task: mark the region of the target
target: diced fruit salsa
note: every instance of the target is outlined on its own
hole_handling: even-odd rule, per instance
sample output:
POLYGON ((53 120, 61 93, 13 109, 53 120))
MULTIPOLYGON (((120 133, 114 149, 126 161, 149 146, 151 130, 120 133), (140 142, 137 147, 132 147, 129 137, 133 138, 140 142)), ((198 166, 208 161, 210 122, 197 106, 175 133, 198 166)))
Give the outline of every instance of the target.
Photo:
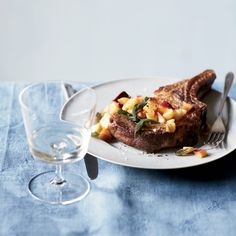
MULTIPOLYGON (((135 135, 144 127, 148 127, 154 124, 162 127, 165 131, 170 133, 174 133, 176 129, 176 122, 182 119, 193 107, 193 105, 188 103, 184 102, 180 105, 176 106, 165 100, 161 99, 157 97, 149 97, 139 96, 131 97, 125 92, 121 92, 110 104, 106 106, 104 110, 100 113, 96 113, 96 124, 92 128, 92 136, 105 141, 109 142, 113 140, 113 138, 109 130, 110 119, 113 114, 117 113, 122 114, 127 116, 131 120, 136 123, 135 131, 135 135)), ((203 157, 207 155, 207 153, 203 153, 202 150, 198 151, 193 149, 191 152, 198 156, 203 157)))
POLYGON ((175 121, 179 120, 188 112, 192 109, 192 105, 185 102, 182 103, 181 107, 174 108, 168 101, 159 101, 158 98, 152 97, 134 96, 136 97, 131 98, 126 92, 122 92, 104 109, 102 113, 97 113, 97 123, 93 126, 92 131, 92 136, 108 141, 113 137, 109 137, 109 132, 107 131, 109 128, 110 117, 115 113, 123 114, 128 116, 130 120, 136 122, 136 133, 144 126, 151 124, 158 124, 165 128, 167 132, 173 133, 176 129, 175 121))
POLYGON ((183 147, 183 148, 178 150, 177 152, 176 150, 176 155, 179 156, 186 156, 194 154, 194 155, 198 157, 203 158, 207 156, 208 156, 208 154, 207 150, 203 149, 199 149, 192 147, 183 147))

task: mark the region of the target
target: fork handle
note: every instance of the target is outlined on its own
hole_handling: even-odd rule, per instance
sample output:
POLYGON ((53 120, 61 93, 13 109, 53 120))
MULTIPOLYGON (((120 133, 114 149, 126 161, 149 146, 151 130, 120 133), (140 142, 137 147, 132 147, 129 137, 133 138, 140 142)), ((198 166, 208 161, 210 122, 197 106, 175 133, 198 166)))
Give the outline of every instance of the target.
POLYGON ((226 100, 230 89, 232 85, 234 77, 234 74, 232 72, 228 72, 230 73, 227 73, 225 80, 224 88, 224 92, 222 97, 220 103, 218 114, 219 117, 221 114, 226 100))

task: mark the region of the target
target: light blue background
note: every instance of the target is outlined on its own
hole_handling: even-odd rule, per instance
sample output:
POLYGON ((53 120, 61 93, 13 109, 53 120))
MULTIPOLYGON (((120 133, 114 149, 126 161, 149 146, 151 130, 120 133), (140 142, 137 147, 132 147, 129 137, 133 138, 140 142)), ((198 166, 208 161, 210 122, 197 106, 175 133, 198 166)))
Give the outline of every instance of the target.
POLYGON ((196 1, 182 0, 86 0, 0 0, 0 80, 22 80, 27 81, 31 80, 54 79, 62 78, 83 81, 101 81, 115 79, 123 77, 160 76, 166 76, 182 78, 190 77, 208 68, 216 69, 219 79, 223 77, 228 70, 236 71, 236 0, 200 0, 196 1))

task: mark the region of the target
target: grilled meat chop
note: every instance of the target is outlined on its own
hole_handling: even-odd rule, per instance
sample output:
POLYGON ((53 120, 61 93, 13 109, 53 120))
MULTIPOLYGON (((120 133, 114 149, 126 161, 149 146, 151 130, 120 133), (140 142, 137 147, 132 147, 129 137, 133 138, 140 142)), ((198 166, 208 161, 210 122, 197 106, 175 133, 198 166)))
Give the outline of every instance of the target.
POLYGON ((161 87, 154 92, 154 96, 149 99, 154 103, 159 104, 164 102, 170 105, 173 109, 177 109, 184 102, 192 105, 191 110, 181 119, 175 121, 176 128, 174 132, 167 132, 165 128, 162 124, 150 124, 143 127, 136 135, 135 132, 136 123, 129 119, 126 115, 117 113, 113 114, 110 120, 109 130, 115 139, 133 147, 144 150, 150 153, 154 153, 164 148, 190 146, 195 145, 198 141, 199 134, 206 121, 207 105, 203 103, 199 100, 203 94, 210 90, 212 84, 216 77, 215 72, 211 70, 207 70, 191 79, 184 80, 171 85, 161 87))

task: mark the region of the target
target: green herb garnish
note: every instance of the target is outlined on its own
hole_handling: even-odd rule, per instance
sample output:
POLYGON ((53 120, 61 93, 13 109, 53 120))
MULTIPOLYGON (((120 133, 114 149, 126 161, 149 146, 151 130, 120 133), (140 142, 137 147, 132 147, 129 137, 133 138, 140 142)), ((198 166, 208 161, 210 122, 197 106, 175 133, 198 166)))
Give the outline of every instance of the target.
POLYGON ((98 123, 101 119, 103 115, 102 113, 98 112, 96 114, 96 122, 98 123))
POLYGON ((144 100, 144 102, 136 104, 133 108, 132 110, 132 114, 128 113, 128 112, 121 109, 118 112, 118 114, 122 114, 127 116, 129 120, 134 121, 136 124, 134 134, 135 135, 139 132, 142 127, 148 124, 158 124, 159 122, 154 120, 148 119, 140 119, 137 115, 138 111, 144 107, 147 103, 149 98, 147 97, 145 97, 144 100))
POLYGON ((128 116, 130 116, 130 114, 126 111, 122 109, 121 108, 118 112, 118 114, 122 114, 128 116))
POLYGON ((184 147, 181 149, 177 150, 175 154, 178 156, 185 156, 189 155, 193 153, 195 149, 194 147, 184 147))
POLYGON ((136 123, 140 121, 140 119, 137 115, 137 112, 141 109, 146 105, 149 98, 147 97, 145 97, 144 100, 144 102, 136 104, 133 108, 132 110, 132 114, 129 114, 128 112, 121 109, 118 112, 118 114, 122 114, 127 116, 129 119, 130 120, 136 122, 136 123))
POLYGON ((143 119, 141 120, 136 124, 134 134, 136 137, 136 134, 140 131, 142 127, 148 124, 158 124, 159 122, 154 120, 148 119, 143 119))
POLYGON ((147 97, 145 97, 144 100, 144 102, 136 104, 133 108, 132 113, 133 117, 134 116, 137 114, 138 110, 142 109, 147 103, 147 102, 149 98, 147 97))
POLYGON ((92 132, 91 135, 91 136, 96 138, 97 137, 99 136, 99 133, 95 131, 96 132, 92 132))
POLYGON ((140 109, 141 109, 146 105, 149 98, 147 97, 145 97, 144 102, 136 104, 133 108, 132 111, 132 117, 131 115, 130 119, 135 122, 139 122, 140 119, 138 118, 137 113, 140 109))

